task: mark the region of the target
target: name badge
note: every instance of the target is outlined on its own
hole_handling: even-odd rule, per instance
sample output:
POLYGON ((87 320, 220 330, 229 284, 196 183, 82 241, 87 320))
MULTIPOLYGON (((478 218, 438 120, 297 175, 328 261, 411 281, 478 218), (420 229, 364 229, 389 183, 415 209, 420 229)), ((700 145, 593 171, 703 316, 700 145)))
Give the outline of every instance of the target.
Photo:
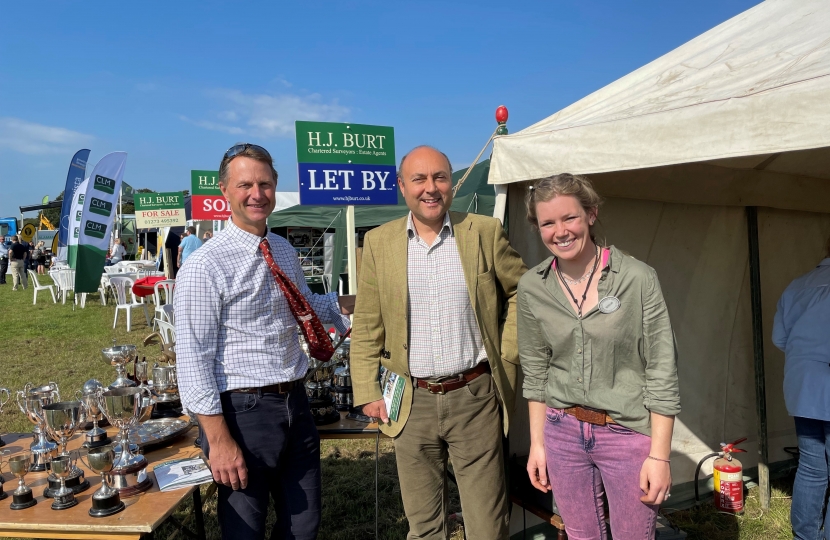
POLYGON ((598 306, 599 311, 603 313, 608 314, 612 313, 618 310, 621 304, 619 299, 613 296, 607 296, 599 301, 598 306))

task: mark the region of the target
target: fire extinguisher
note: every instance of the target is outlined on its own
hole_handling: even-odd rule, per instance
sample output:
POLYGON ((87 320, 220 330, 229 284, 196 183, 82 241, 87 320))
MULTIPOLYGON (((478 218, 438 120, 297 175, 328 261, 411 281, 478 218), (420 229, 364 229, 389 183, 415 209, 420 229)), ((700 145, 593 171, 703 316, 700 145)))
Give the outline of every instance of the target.
POLYGON ((719 511, 736 514, 742 514, 744 510, 742 463, 732 455, 735 453, 747 451, 736 447, 740 443, 744 442, 747 438, 742 438, 731 443, 721 443, 721 452, 712 453, 701 459, 697 466, 695 476, 695 501, 699 501, 698 479, 701 468, 704 462, 713 457, 717 457, 713 465, 714 475, 714 500, 715 506, 719 511))

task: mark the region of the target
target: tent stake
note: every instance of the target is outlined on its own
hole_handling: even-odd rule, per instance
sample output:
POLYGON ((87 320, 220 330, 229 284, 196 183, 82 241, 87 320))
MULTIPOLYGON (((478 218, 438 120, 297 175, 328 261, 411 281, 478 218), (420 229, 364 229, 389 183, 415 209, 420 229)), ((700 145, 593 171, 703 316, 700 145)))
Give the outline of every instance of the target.
POLYGON ((771 495, 769 478, 768 455, 767 413, 766 404, 764 351, 763 344, 764 335, 763 330, 758 224, 757 207, 747 206, 746 211, 748 230, 750 283, 753 344, 755 375, 756 403, 758 422, 759 450, 758 472, 759 480, 759 498, 762 511, 768 511, 770 507, 770 499, 771 495))

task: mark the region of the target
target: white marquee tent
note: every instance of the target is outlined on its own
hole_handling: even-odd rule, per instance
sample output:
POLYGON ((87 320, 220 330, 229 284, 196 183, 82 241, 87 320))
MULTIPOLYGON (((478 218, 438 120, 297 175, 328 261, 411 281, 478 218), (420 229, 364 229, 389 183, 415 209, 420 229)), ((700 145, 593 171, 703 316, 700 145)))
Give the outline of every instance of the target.
MULTIPOLYGON (((779 294, 793 278, 811 269, 822 257, 824 243, 830 233, 830 3, 826 0, 767 0, 553 115, 517 133, 495 138, 489 182, 497 185, 497 216, 508 215, 510 240, 530 266, 550 255, 526 222, 523 200, 529 181, 562 172, 588 174, 607 202, 600 208, 601 236, 658 270, 678 340, 682 411, 676 424, 672 458, 675 483, 692 481, 695 463, 721 443, 748 436, 741 459, 751 468, 759 462, 761 424, 765 425, 770 463, 788 458, 782 447, 795 445, 794 425, 784 406, 782 387, 784 357, 769 340, 779 294), (761 391, 766 381, 766 409, 756 402, 756 373, 761 391)), ((516 422, 511 427, 511 449, 521 455, 527 447, 526 426, 516 422)))

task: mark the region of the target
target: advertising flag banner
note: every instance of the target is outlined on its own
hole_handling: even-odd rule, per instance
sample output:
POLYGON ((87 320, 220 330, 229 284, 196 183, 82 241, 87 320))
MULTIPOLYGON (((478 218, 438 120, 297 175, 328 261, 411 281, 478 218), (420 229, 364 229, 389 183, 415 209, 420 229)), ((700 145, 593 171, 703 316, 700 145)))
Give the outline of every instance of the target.
POLYGON ((357 124, 297 121, 295 125, 298 163, 300 201, 302 205, 397 205, 397 197, 394 131, 392 127, 357 124))
POLYGON ((97 291, 103 271, 115 217, 115 211, 126 162, 127 152, 113 152, 105 156, 98 162, 90 175, 85 193, 78 240, 75 285, 75 293, 93 292, 97 291))
POLYGON ((187 225, 184 203, 184 197, 182 192, 168 192, 164 193, 144 193, 136 194, 135 201, 136 228, 141 229, 162 227, 183 226, 187 225))
POLYGON ((83 182, 88 158, 90 153, 90 149, 82 149, 75 154, 71 161, 64 190, 58 230, 58 260, 67 260, 67 249, 70 233, 71 211, 73 207, 72 203, 76 191, 79 185, 83 182))
POLYGON ((89 178, 87 178, 76 189, 70 206, 69 235, 67 245, 61 249, 66 250, 66 260, 71 268, 76 268, 77 260, 77 250, 84 204, 85 196, 89 178))
POLYGON ((231 215, 229 203, 222 194, 218 184, 219 171, 191 170, 191 215, 193 220, 227 220, 231 215))

